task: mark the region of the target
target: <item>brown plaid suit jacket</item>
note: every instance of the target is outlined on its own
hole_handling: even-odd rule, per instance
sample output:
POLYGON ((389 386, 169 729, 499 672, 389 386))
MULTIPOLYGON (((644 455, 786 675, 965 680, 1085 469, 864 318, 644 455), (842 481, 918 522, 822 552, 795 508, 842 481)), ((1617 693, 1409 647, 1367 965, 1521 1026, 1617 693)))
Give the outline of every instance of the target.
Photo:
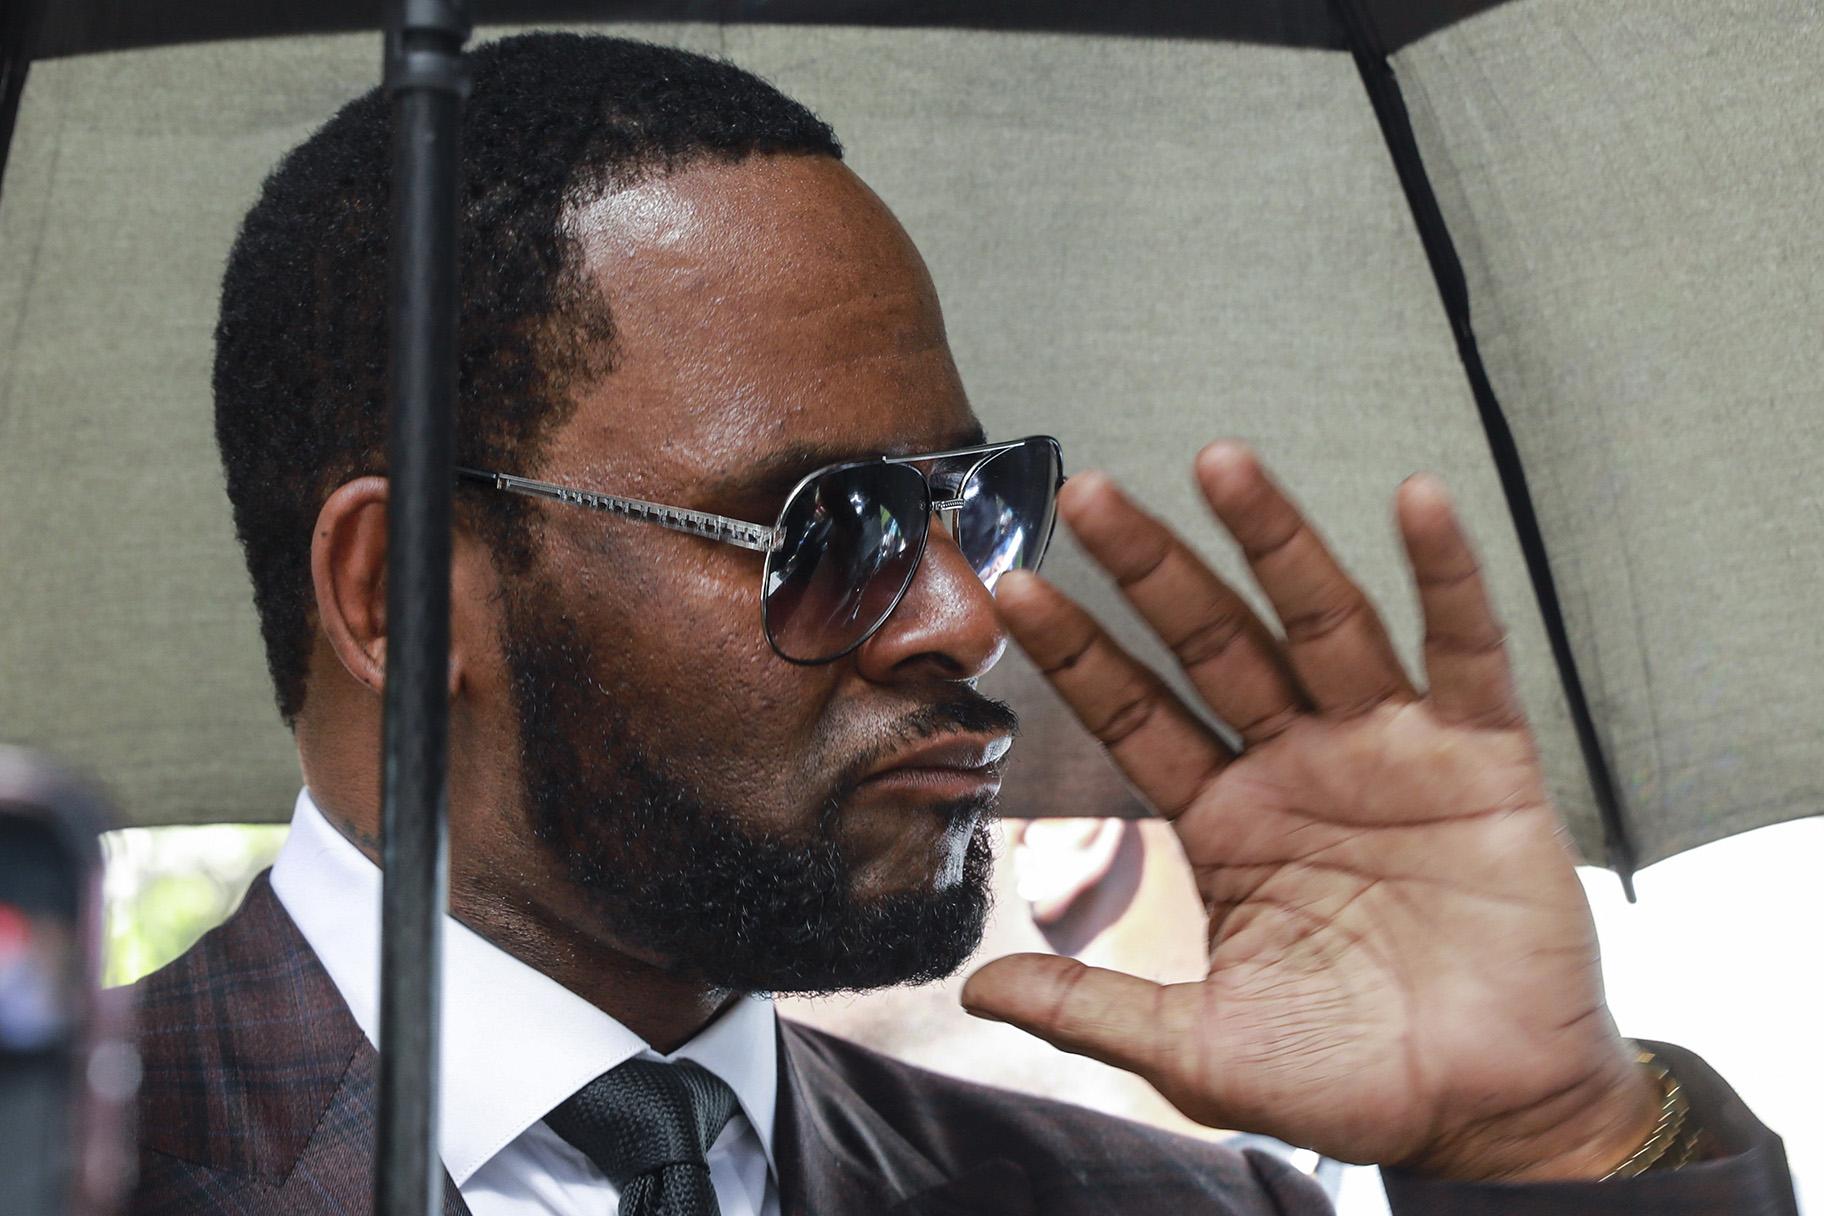
MULTIPOLYGON (((371 1210, 377 1055, 262 875, 235 916, 138 988, 144 1080, 140 1101, 140 1179, 129 1210, 135 1216, 363 1216, 371 1210)), ((1077 1109, 939 1077, 800 1026, 781 1023, 782 1080, 775 1146, 784 1216, 1180 1216, 1324 1216, 1330 1208, 1318 1187, 1268 1154, 1230 1152, 1077 1109)), ((1679 1071, 1735 1154, 1729 1159, 1633 1183, 1519 1187, 1447 1184, 1389 1175, 1399 1216, 1532 1216, 1729 1213, 1733 1216, 1796 1216, 1780 1146, 1693 1057, 1679 1056, 1679 1071)), ((467 1216, 468 1208, 445 1176, 444 1216, 467 1216)))

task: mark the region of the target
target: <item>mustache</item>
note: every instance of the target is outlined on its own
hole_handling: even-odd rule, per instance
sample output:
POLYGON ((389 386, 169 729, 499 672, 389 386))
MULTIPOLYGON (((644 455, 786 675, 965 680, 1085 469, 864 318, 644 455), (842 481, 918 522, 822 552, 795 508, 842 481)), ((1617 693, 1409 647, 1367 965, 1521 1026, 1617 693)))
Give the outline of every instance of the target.
POLYGON ((836 785, 839 799, 853 791, 867 774, 881 762, 910 743, 945 734, 1005 734, 1017 738, 1020 727, 1019 715, 1007 704, 972 691, 959 691, 939 701, 917 707, 896 719, 881 731, 878 740, 844 766, 836 785))

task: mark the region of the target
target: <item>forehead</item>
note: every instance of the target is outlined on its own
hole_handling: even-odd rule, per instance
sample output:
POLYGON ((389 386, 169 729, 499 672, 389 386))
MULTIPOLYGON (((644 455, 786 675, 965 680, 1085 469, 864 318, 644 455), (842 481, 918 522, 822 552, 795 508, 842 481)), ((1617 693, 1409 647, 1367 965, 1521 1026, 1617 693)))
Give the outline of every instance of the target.
POLYGON ((822 156, 760 156, 734 164, 706 164, 646 181, 578 205, 567 221, 590 285, 606 293, 614 317, 616 370, 580 392, 577 412, 548 449, 547 468, 649 488, 721 481, 748 462, 771 462, 786 452, 843 456, 930 450, 968 439, 975 426, 948 348, 935 290, 915 246, 882 202, 843 164, 822 156))

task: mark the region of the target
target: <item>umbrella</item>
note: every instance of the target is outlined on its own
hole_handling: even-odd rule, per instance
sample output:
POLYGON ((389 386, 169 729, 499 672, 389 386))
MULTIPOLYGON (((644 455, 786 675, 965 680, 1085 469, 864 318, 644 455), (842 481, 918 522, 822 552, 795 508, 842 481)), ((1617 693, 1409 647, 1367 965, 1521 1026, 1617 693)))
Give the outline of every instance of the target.
MULTIPOLYGON (((1058 432, 1075 460, 1113 469, 1206 549, 1220 543, 1174 467, 1214 432, 1247 435, 1283 470, 1414 646, 1384 501, 1398 475, 1430 466, 1453 481, 1490 562, 1554 792, 1582 848, 1622 871, 1727 834, 1820 809, 1817 671, 1824 637, 1804 627, 1822 586, 1820 504, 1803 479, 1809 440, 1820 438, 1816 211, 1822 20, 1816 2, 1257 2, 1188 13, 1173 5, 849 3, 615 5, 627 32, 729 55, 812 103, 846 135, 855 167, 897 206, 947 294, 959 361, 991 430, 1058 432)), ((207 430, 208 335, 221 256, 263 170, 343 98, 373 83, 373 47, 365 8, 201 3, 161 10, 98 0, 5 8, 0 136, 12 131, 0 215, 0 656, 0 731, 95 767, 142 823, 277 815, 297 782, 288 743, 272 716, 207 430)), ((1030 671, 1012 664, 999 679, 1033 724, 1009 788, 1016 814, 1103 814, 1131 802, 1030 671)), ((508 23, 601 17, 603 5, 486 5, 481 18, 508 23)), ((1053 568, 1062 583, 1105 612, 1114 599, 1068 548, 1053 568)))
MULTIPOLYGON (((854 166, 894 205, 933 266, 965 379, 992 433, 1058 432, 1073 467, 1108 467, 1236 574, 1184 473, 1190 451, 1217 433, 1247 436, 1281 469, 1412 647, 1415 632, 1385 501, 1401 475, 1431 467, 1451 481, 1489 562, 1554 792, 1584 853, 1623 870, 1824 805, 1820 758, 1824 506, 1807 478, 1824 426, 1819 308, 1824 19, 1815 0, 1234 3, 1230 5, 838 2, 596 5, 528 2, 482 5, 485 23, 638 17, 606 28, 728 55, 812 104, 844 134, 854 166)), ((270 711, 252 614, 210 443, 207 374, 217 274, 236 221, 276 155, 378 74, 373 34, 371 6, 75 1, 5 7, 5 119, 13 120, 0 218, 0 733, 94 768, 141 824, 281 817, 297 778, 288 739, 270 711)), ((997 679, 1029 719, 1007 795, 1015 814, 1122 813, 1126 789, 1017 659, 997 679)), ((1119 619, 1110 591, 1065 547, 1048 568, 1070 589, 1119 619)))

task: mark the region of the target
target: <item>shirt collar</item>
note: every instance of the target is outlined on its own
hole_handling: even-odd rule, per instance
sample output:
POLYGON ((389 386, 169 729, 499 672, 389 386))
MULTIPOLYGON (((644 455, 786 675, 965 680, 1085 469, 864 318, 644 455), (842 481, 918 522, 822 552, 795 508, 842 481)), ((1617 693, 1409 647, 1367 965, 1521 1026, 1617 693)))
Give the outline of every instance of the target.
MULTIPOLYGON (((458 1188, 497 1153, 593 1078, 638 1055, 656 1056, 648 1044, 616 1019, 447 916, 443 928, 440 1151, 445 1166, 458 1188)), ((272 868, 272 888, 325 968, 361 1030, 378 1047, 380 870, 326 821, 306 789, 299 794, 289 834, 272 868)), ((734 1092, 742 1112, 756 1133, 775 1178, 773 1139, 778 1077, 775 1014, 770 999, 752 995, 738 1000, 696 1036, 664 1059, 690 1059, 723 1079, 734 1092)))

